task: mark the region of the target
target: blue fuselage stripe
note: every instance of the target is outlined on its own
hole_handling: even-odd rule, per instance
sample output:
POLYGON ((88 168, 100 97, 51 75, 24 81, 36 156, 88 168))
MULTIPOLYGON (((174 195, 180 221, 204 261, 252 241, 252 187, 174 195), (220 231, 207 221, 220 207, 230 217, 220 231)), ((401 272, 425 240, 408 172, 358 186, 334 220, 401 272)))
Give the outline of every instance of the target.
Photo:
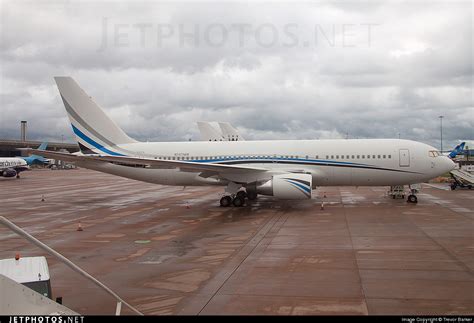
POLYGON ((247 160, 251 161, 260 160, 264 163, 268 163, 268 161, 284 161, 305 162, 310 162, 328 164, 344 165, 361 166, 372 166, 370 165, 357 163, 333 161, 329 160, 310 159, 288 158, 276 157, 260 158, 262 157, 248 158, 240 158, 236 158, 216 159, 194 160, 181 160, 183 161, 196 162, 200 163, 217 162, 223 162, 242 161, 247 160))
POLYGON ((276 157, 269 157, 265 158, 259 157, 252 158, 246 157, 235 157, 231 158, 207 159, 180 160, 178 161, 185 162, 226 164, 232 165, 235 164, 244 164, 248 163, 257 164, 261 163, 266 164, 272 163, 279 164, 296 164, 300 165, 323 166, 346 167, 365 169, 380 170, 399 172, 406 173, 421 174, 417 172, 408 171, 397 169, 386 168, 374 165, 348 162, 342 162, 329 160, 309 159, 286 158, 276 157))
POLYGON ((126 156, 122 154, 121 154, 111 151, 98 143, 87 136, 83 133, 77 128, 73 125, 71 124, 72 127, 75 134, 89 144, 100 150, 102 150, 101 151, 113 156, 126 156))

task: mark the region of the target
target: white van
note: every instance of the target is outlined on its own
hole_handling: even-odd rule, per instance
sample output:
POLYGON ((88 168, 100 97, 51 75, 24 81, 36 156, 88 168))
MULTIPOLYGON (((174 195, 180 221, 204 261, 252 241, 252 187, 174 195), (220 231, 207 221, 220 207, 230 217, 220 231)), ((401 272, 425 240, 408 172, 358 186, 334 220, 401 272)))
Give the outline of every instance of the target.
POLYGON ((45 256, 33 257, 26 257, 22 258, 18 256, 14 258, 0 260, 0 274, 1 274, 19 283, 28 287, 46 297, 52 299, 52 295, 49 271, 47 262, 45 256))

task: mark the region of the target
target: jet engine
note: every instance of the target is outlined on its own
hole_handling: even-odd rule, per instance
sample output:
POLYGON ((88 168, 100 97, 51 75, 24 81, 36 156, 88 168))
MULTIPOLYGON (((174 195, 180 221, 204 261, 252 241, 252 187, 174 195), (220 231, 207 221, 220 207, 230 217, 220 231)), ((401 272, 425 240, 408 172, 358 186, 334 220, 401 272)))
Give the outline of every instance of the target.
POLYGON ((256 187, 258 194, 273 196, 279 199, 297 200, 298 199, 311 199, 312 190, 311 192, 312 184, 312 176, 309 174, 301 174, 290 173, 275 175, 270 180, 256 187))
POLYGON ((1 173, 1 175, 4 177, 13 177, 17 175, 17 174, 16 170, 11 168, 8 168, 4 170, 1 173))

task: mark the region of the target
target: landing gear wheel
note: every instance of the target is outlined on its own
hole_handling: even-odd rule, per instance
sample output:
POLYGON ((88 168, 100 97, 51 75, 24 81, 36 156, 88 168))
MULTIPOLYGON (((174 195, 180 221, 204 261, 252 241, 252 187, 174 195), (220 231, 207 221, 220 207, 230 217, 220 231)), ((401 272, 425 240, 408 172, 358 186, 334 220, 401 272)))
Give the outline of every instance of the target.
POLYGON ((253 200, 257 199, 257 193, 255 192, 247 192, 247 197, 249 200, 253 200))
POLYGON ((247 197, 247 193, 244 191, 238 191, 236 195, 238 197, 242 197, 240 198, 245 199, 247 197))
POLYGON ((457 184, 456 183, 452 183, 450 187, 451 187, 451 190, 455 190, 457 186, 457 184))
POLYGON ((240 197, 241 196, 237 196, 233 199, 232 203, 235 207, 239 207, 243 206, 245 201, 244 198, 240 197))
POLYGON ((416 195, 411 194, 411 195, 408 196, 407 202, 411 203, 415 203, 413 204, 417 203, 417 199, 416 195))
POLYGON ((16 174, 16 178, 19 179, 20 177, 19 173, 17 176, 16 174))
POLYGON ((229 207, 231 205, 232 201, 231 197, 229 196, 223 196, 220 200, 220 206, 223 207, 229 207))

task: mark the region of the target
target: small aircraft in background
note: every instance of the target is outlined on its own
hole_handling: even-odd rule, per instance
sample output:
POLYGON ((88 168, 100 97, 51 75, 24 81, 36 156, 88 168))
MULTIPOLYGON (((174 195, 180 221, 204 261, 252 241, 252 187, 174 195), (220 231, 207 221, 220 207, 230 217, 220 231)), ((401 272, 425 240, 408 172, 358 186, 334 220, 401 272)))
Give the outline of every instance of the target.
POLYGON ((19 157, 0 157, 0 176, 3 177, 13 177, 20 178, 20 172, 24 171, 29 169, 27 162, 23 159, 19 157))

